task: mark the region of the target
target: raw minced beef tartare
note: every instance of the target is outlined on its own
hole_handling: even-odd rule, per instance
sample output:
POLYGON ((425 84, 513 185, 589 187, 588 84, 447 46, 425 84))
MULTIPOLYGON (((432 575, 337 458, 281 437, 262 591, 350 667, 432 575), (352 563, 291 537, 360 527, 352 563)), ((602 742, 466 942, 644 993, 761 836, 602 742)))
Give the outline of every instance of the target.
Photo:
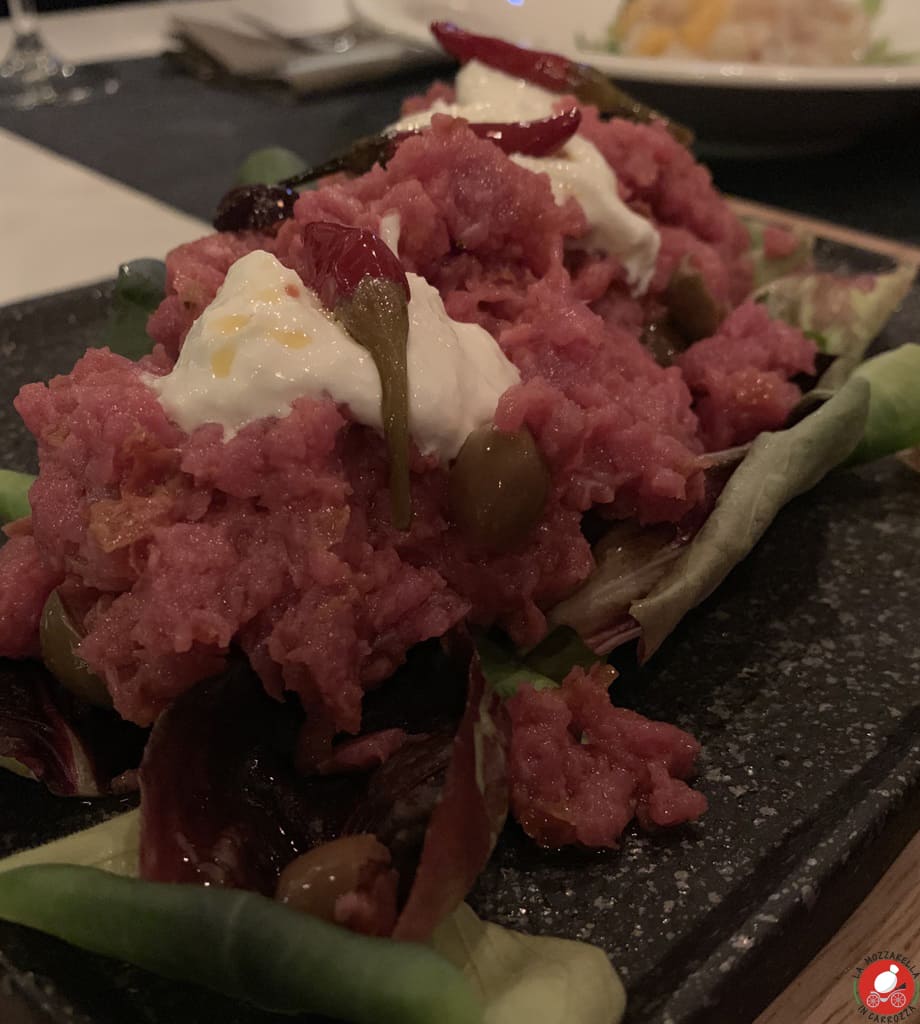
MULTIPOLYGON (((583 528, 585 516, 650 524, 685 522, 706 500, 704 453, 740 445, 784 423, 801 395, 795 377, 815 372, 815 346, 796 329, 775 321, 748 297, 753 283, 748 234, 700 165, 663 125, 601 119, 592 107, 560 95, 556 109, 581 108, 579 136, 593 145, 616 175, 618 199, 657 235, 657 252, 643 288, 619 255, 590 245, 592 225, 575 194, 559 199, 548 176, 516 160, 450 113, 435 113, 429 127, 403 140, 387 163, 353 179, 333 178, 302 194, 278 231, 221 232, 179 248, 167 257, 167 296, 148 324, 155 350, 137 364, 103 349, 89 351, 67 375, 22 389, 15 406, 38 442, 41 471, 31 493, 32 517, 12 525, 0 556, 0 654, 17 657, 37 653, 39 616, 48 594, 57 587, 82 624, 81 658, 104 680, 120 715, 147 726, 191 685, 222 670, 231 647, 242 648, 270 695, 296 694, 306 711, 318 751, 362 727, 362 695, 387 680, 413 646, 463 625, 502 628, 521 649, 538 643, 547 631, 546 613, 590 575, 595 561, 583 528), (549 488, 538 523, 502 551, 484 546, 454 523, 448 495, 449 459, 411 445, 411 524, 404 530, 392 525, 386 440, 329 394, 303 394, 285 414, 258 418, 231 432, 213 421, 184 430, 164 406, 152 382, 172 372, 192 326, 216 299, 232 266, 260 250, 307 281, 309 224, 327 222, 383 233, 395 224, 400 264, 436 288, 449 319, 483 327, 517 374, 493 408, 492 423, 501 432, 529 431, 548 472, 549 488), (651 354, 647 336, 667 320, 669 284, 686 270, 695 274, 721 313, 718 329, 661 365, 651 354)), ((699 746, 682 731, 611 706, 608 669, 574 670, 559 690, 520 689, 510 702, 512 809, 529 833, 546 844, 612 845, 635 813, 644 825, 677 823, 700 815, 706 800, 687 786, 699 746)), ((451 87, 440 86, 406 103, 406 115, 455 101, 451 87)))

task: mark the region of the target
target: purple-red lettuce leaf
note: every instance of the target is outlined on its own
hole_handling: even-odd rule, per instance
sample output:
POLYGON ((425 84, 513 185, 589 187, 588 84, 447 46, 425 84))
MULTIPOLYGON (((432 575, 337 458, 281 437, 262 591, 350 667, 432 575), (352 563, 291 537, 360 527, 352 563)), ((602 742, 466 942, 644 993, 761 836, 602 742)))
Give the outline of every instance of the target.
POLYGON ((459 906, 489 859, 505 821, 508 809, 507 752, 507 726, 501 700, 485 679, 477 656, 468 641, 464 644, 470 658, 469 680, 465 712, 451 745, 443 788, 430 817, 413 883, 394 929, 394 937, 407 940, 426 940, 439 923, 459 906))
POLYGON ((282 867, 317 845, 347 833, 374 833, 389 849, 400 878, 400 912, 395 933, 404 938, 423 938, 461 902, 489 857, 508 810, 505 765, 506 733, 500 705, 471 656, 467 643, 458 655, 469 668, 468 683, 459 692, 457 667, 424 651, 410 672, 397 673, 391 697, 383 696, 390 684, 368 697, 370 733, 408 727, 411 733, 378 769, 364 773, 299 776, 294 771, 296 734, 304 719, 300 710, 270 700, 250 671, 238 665, 223 677, 203 682, 177 699, 155 724, 141 768, 141 877, 161 881, 206 883, 273 893, 282 867), (418 732, 430 723, 430 733, 418 732))
POLYGON ((709 453, 700 457, 700 466, 704 473, 705 491, 703 500, 677 524, 643 526, 629 519, 610 524, 594 545, 595 568, 579 589, 548 611, 547 620, 556 632, 567 627, 575 631, 591 651, 598 655, 607 655, 617 647, 637 639, 641 634, 641 626, 631 614, 631 605, 648 594, 665 575, 708 518, 729 478, 748 453, 750 444, 719 452, 709 453))
POLYGON ((634 602, 649 593, 679 555, 686 541, 676 528, 668 526, 642 526, 632 520, 615 523, 594 549, 596 567, 584 584, 569 597, 552 608, 547 617, 552 627, 567 626, 576 630, 590 648, 599 653, 609 653, 611 639, 627 640, 635 636, 634 629, 629 628, 629 609, 634 602))
POLYGON ((336 835, 359 784, 345 777, 299 779, 293 772, 294 743, 301 716, 292 708, 269 699, 256 676, 240 664, 221 677, 205 681, 179 697, 155 724, 141 766, 141 877, 155 881, 208 883, 273 893, 281 868, 303 851, 336 835))
POLYGON ((66 691, 37 663, 0 661, 0 766, 41 782, 53 793, 60 796, 95 797, 131 788, 130 776, 125 776, 139 761, 145 734, 113 713, 90 706, 66 691))
POLYGON ((688 611, 704 600, 751 550, 786 502, 809 489, 853 451, 865 431, 869 406, 869 385, 857 375, 813 412, 786 430, 762 433, 745 451, 736 469, 730 461, 707 468, 707 498, 695 513, 675 529, 618 524, 596 547, 598 566, 579 589, 547 614, 550 625, 570 625, 595 652, 603 655, 622 642, 639 638, 641 658, 648 659, 688 611))

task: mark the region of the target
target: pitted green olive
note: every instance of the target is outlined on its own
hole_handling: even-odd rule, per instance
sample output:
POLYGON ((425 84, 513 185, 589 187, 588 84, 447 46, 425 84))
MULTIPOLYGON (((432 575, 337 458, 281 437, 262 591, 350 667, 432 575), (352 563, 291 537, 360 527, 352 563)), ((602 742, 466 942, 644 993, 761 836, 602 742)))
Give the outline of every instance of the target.
POLYGON ((674 272, 664 294, 664 300, 668 310, 670 324, 688 344, 714 335, 725 316, 725 309, 713 296, 701 274, 685 261, 674 272))
POLYGON ((368 834, 345 835, 317 846, 293 860, 281 871, 274 898, 294 908, 329 921, 335 921, 335 905, 339 897, 358 888, 369 873, 387 871, 390 865, 390 852, 375 836, 368 834))
POLYGON ((54 590, 46 601, 40 622, 40 641, 42 656, 45 665, 63 687, 82 699, 97 706, 109 708, 112 704, 110 696, 103 680, 89 669, 84 661, 76 654, 75 649, 82 639, 82 635, 73 620, 57 590, 54 590))
POLYGON ((508 550, 523 541, 542 517, 549 488, 549 475, 532 435, 526 430, 504 432, 485 425, 469 435, 451 469, 449 477, 449 504, 453 521, 472 542, 492 550, 508 550))

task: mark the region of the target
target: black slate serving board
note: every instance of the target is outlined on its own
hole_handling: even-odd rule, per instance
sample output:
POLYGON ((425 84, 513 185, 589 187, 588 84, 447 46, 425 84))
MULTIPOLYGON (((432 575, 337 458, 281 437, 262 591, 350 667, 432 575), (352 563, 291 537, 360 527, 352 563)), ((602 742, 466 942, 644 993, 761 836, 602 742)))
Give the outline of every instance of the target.
MULTIPOLYGON (((628 987, 630 1024, 749 1023, 836 930, 920 825, 920 477, 892 459, 860 470, 838 472, 784 510, 759 546, 709 601, 689 615, 650 665, 639 669, 630 650, 615 655, 621 675, 613 690, 617 702, 690 729, 705 745, 698 783, 710 800, 710 812, 696 825, 652 835, 629 831, 619 852, 540 851, 510 825, 471 899, 485 917, 520 929, 594 941, 608 952, 628 987)), ((77 951, 25 929, 0 924, 0 967, 5 974, 0 1020, 96 1024, 269 1024, 286 1020, 77 951)), ((34 470, 34 447, 9 405, 21 383, 63 372, 101 330, 111 288, 105 283, 0 309, 0 465, 34 470)), ((125 807, 125 801, 68 801, 52 797, 34 783, 0 773, 0 853, 53 838, 125 807)), ((915 288, 879 343, 888 347, 920 337, 920 286, 915 288)), ((820 261, 828 267, 870 270, 885 266, 884 257, 835 243, 821 242, 820 261)))

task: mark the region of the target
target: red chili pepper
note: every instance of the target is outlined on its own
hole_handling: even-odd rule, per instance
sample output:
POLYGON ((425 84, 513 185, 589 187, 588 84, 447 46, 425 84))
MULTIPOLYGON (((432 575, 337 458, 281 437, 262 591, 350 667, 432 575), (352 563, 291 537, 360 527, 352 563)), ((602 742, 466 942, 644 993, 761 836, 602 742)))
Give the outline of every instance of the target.
MULTIPOLYGON (((360 139, 345 153, 316 168, 310 169, 274 185, 249 185, 236 188, 227 193, 220 202, 213 222, 216 229, 222 231, 255 230, 274 234, 283 220, 291 217, 297 196, 296 187, 327 174, 343 171, 355 174, 365 173, 376 163, 386 166, 400 144, 408 138, 421 134, 422 129, 414 129, 360 139)), ((469 124, 471 131, 479 137, 493 142, 507 154, 517 153, 535 157, 547 156, 557 151, 576 133, 581 120, 581 112, 577 107, 546 118, 529 122, 469 124)))
POLYGON ((573 93, 580 101, 597 106, 601 113, 645 123, 655 120, 661 121, 681 144, 689 145, 694 137, 689 130, 623 92, 598 70, 557 54, 522 48, 498 38, 471 33, 450 22, 432 22, 431 31, 444 50, 462 64, 475 59, 491 67, 556 93, 573 93))
POLYGON ((557 151, 576 133, 581 121, 581 111, 574 107, 559 114, 543 119, 526 122, 498 123, 470 123, 469 128, 478 137, 493 142, 506 154, 519 154, 536 157, 547 156, 557 151))
POLYGON ((306 225, 303 232, 304 248, 303 262, 297 267, 304 282, 315 291, 325 306, 333 312, 343 301, 351 299, 364 277, 388 280, 399 285, 408 301, 410 294, 405 272, 399 260, 381 239, 370 231, 327 222, 313 222, 306 225))
POLYGON ((521 78, 554 92, 576 92, 582 82, 582 66, 560 55, 522 48, 498 38, 470 33, 451 22, 432 22, 431 30, 436 39, 446 52, 462 64, 474 59, 516 77, 521 78))

